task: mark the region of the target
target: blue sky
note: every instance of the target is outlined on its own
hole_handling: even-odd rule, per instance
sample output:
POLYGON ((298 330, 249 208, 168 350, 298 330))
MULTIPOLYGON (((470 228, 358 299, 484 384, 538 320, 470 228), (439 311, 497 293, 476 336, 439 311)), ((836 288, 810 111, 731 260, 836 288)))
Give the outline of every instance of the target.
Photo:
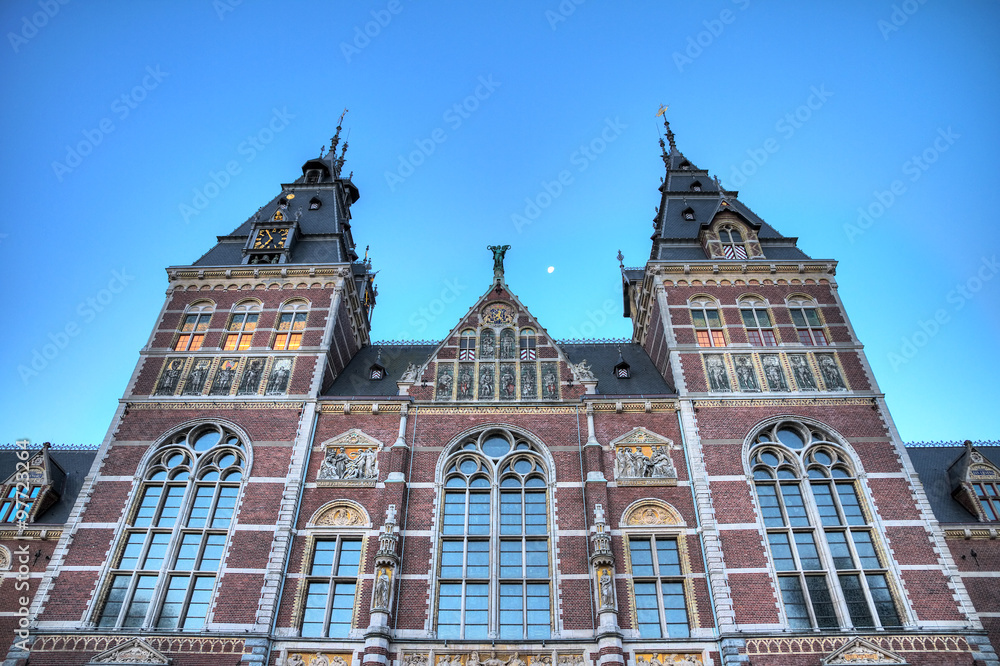
POLYGON ((661 175, 656 109, 665 102, 679 146, 693 162, 719 176, 751 208, 813 257, 837 259, 840 292, 904 440, 1000 439, 995 350, 1000 339, 1000 244, 989 194, 997 180, 1000 3, 927 0, 807 3, 746 0, 690 3, 484 2, 255 3, 227 0, 86 3, 79 0, 9 0, 0 9, 0 66, 8 93, 2 185, 9 211, 0 225, 5 326, 0 329, 0 439, 99 444, 163 303, 166 266, 190 263, 272 197, 330 137, 342 108, 349 107, 347 166, 362 194, 353 214, 358 246, 370 245, 380 291, 372 335, 376 339, 440 339, 488 285, 492 270, 487 244, 508 243, 507 282, 555 338, 630 336, 630 322, 621 317, 618 249, 630 267, 645 264, 661 175), (528 224, 516 224, 526 208, 565 169, 573 178, 528 224), (603 152, 583 158, 579 149, 613 126, 603 152))

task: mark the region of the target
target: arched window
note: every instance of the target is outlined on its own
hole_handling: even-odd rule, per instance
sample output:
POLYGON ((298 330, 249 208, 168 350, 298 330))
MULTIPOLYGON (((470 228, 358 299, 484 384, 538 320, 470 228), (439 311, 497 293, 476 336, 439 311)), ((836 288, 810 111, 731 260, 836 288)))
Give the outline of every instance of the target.
POLYGON ((536 359, 536 338, 534 330, 529 328, 521 329, 519 342, 520 354, 520 360, 526 360, 531 361, 536 359))
POLYGON ((725 257, 729 259, 747 259, 747 252, 743 235, 736 226, 728 225, 722 225, 719 229, 719 235, 725 257))
POLYGON ((683 218, 686 220, 691 221, 695 220, 695 214, 692 208, 688 207, 682 213, 683 218))
POLYGON ((250 348, 252 339, 259 317, 260 307, 255 301, 237 305, 234 309, 227 327, 227 332, 222 349, 229 351, 236 350, 245 350, 250 348))
POLYGON ((201 348, 205 334, 209 327, 210 318, 215 305, 205 302, 192 304, 184 316, 182 321, 179 335, 174 345, 174 351, 194 351, 201 348))
POLYGON ((817 427, 795 421, 781 421, 763 428, 754 438, 749 454, 755 489, 788 625, 792 629, 880 628, 901 626, 892 577, 872 524, 849 456, 830 434, 817 427))
POLYGON ((828 339, 822 323, 818 315, 816 303, 812 300, 805 297, 787 301, 792 320, 796 328, 800 342, 805 345, 817 345, 824 346, 828 344, 828 339))
POLYGON ((722 323, 717 305, 714 301, 706 298, 700 298, 690 301, 691 314, 697 342, 700 347, 721 347, 726 346, 722 323))
POLYGON ((443 493, 440 514, 440 578, 438 582, 437 636, 444 639, 548 639, 551 635, 551 576, 546 464, 537 446, 511 431, 492 429, 467 437, 454 447, 444 463, 443 493))
POLYGON ((777 343, 771 318, 768 311, 766 303, 754 298, 747 298, 740 301, 741 314, 750 344, 756 346, 775 346, 777 343))
POLYGON ((157 450, 146 467, 141 486, 116 549, 106 594, 95 622, 100 628, 131 628, 201 630, 205 624, 247 461, 247 445, 232 431, 213 423, 186 429, 168 438, 157 450))
POLYGON ((321 200, 317 197, 313 197, 309 203, 308 210, 317 210, 321 208, 322 204, 321 200))
POLYGON ((272 348, 276 350, 295 350, 300 348, 307 319, 308 305, 305 301, 290 301, 283 306, 278 316, 277 331, 272 348))
POLYGON ((461 332, 460 341, 459 360, 468 361, 475 360, 476 352, 476 332, 472 329, 467 329, 461 332))

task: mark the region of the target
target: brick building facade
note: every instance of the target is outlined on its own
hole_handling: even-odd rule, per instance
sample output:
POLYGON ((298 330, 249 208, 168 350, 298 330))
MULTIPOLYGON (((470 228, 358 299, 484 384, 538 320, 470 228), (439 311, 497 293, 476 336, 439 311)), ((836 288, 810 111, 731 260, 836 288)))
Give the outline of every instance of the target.
POLYGON ((494 246, 493 277, 484 271, 481 296, 440 344, 371 344, 369 320, 376 299, 370 264, 355 253, 350 210, 359 195, 337 155, 339 129, 328 154, 304 163, 301 176, 192 265, 170 267, 167 299, 100 449, 33 591, 31 654, 11 650, 11 664, 258 664, 298 666, 540 666, 714 664, 996 664, 996 655, 973 603, 981 599, 943 536, 836 291, 836 261, 811 259, 679 152, 669 125, 662 155, 666 168, 650 258, 644 268, 622 268, 624 313, 633 323, 632 339, 622 343, 557 342, 509 290, 502 246, 494 246))

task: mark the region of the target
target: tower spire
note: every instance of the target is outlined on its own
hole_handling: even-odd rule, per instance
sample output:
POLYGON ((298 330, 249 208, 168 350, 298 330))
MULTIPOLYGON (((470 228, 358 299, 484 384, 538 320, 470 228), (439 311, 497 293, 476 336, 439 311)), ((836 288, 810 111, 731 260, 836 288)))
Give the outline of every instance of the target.
POLYGON ((335 152, 340 140, 340 135, 342 128, 342 123, 345 116, 348 111, 346 107, 338 119, 338 123, 335 134, 331 139, 331 143, 328 156, 332 158, 335 157, 335 152))

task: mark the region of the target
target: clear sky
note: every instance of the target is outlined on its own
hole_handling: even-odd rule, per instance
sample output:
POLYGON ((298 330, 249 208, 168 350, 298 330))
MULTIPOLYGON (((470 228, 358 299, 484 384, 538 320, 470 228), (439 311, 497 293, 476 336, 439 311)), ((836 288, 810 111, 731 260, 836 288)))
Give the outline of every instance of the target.
POLYGON ((1000 342, 1000 240, 991 195, 998 178, 999 3, 937 0, 637 2, 330 2, 6 0, 0 8, 0 66, 8 99, 0 112, 6 132, 1 184, 8 212, 0 224, 3 325, 0 329, 0 439, 99 444, 163 304, 166 266, 191 263, 300 174, 300 165, 328 143, 341 110, 347 106, 348 165, 362 194, 352 213, 358 246, 370 245, 380 295, 373 322, 373 339, 440 339, 487 287, 492 274, 488 244, 508 243, 507 282, 554 337, 628 337, 631 323, 622 317, 618 249, 629 267, 645 264, 662 169, 655 112, 665 102, 680 149, 699 167, 708 169, 764 219, 815 258, 837 259, 839 290, 905 441, 1000 439, 996 348, 1000 342), (565 169, 573 178, 551 201, 538 195, 565 169), (613 137, 599 154, 577 152, 603 133, 613 137), (544 206, 519 223, 533 199, 544 206))

